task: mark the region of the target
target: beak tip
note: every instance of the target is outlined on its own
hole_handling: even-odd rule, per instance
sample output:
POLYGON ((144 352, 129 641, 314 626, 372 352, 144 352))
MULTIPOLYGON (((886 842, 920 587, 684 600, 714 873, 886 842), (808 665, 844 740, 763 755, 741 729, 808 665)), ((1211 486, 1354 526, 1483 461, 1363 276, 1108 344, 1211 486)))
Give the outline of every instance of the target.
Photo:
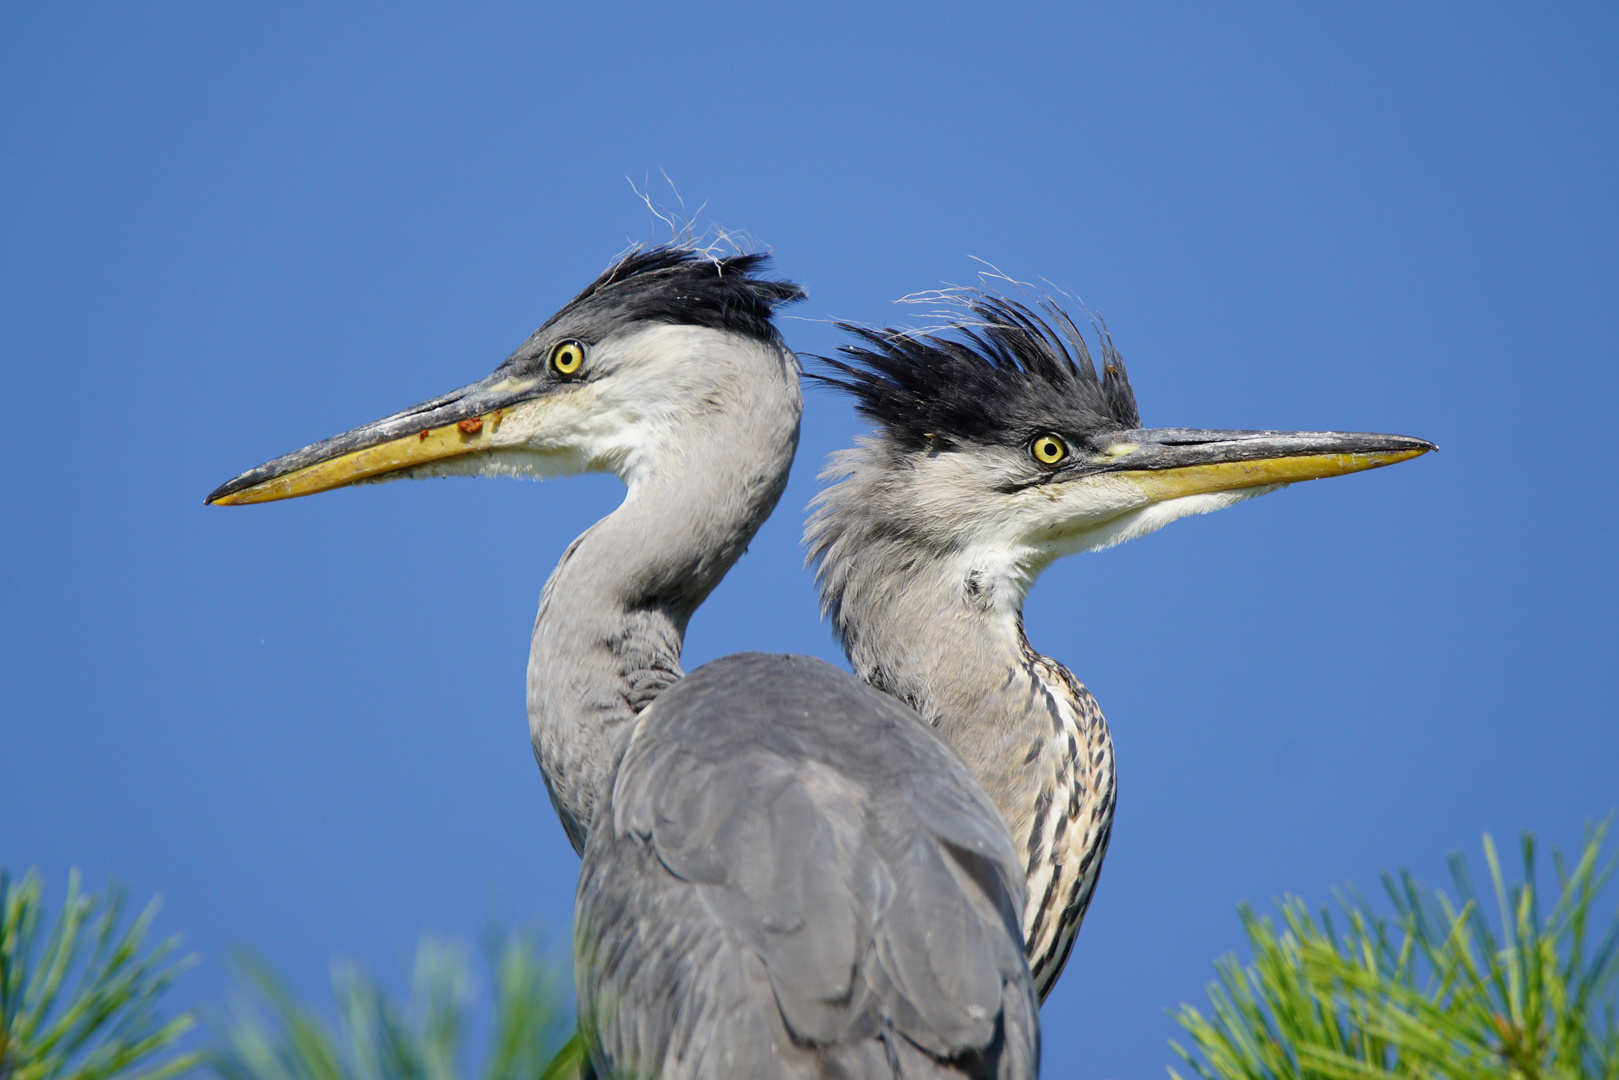
POLYGON ((1434 451, 1440 450, 1437 444, 1427 440, 1412 438, 1412 444, 1409 450, 1407 459, 1418 457, 1434 451))

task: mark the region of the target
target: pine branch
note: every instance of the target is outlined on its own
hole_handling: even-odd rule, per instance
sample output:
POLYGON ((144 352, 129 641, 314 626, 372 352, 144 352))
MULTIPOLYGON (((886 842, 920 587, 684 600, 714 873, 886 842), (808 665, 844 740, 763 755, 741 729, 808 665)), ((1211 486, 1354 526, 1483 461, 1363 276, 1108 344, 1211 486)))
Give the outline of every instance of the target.
POLYGON ((559 966, 540 954, 532 937, 514 933, 490 946, 493 1011, 488 1049, 479 1070, 468 1070, 465 1061, 473 1000, 473 981, 464 950, 427 939, 418 947, 408 1001, 396 1004, 373 978, 350 965, 334 965, 332 981, 337 1008, 336 1024, 327 1023, 297 998, 271 969, 247 957, 237 961, 250 994, 218 1036, 208 1063, 221 1080, 457 1080, 474 1074, 481 1080, 538 1080, 569 1031, 559 966))
POLYGON ((1589 830, 1579 858, 1571 869, 1555 851, 1556 899, 1547 912, 1536 879, 1536 844, 1527 833, 1521 843, 1522 878, 1508 884, 1491 837, 1483 837, 1495 918, 1491 920, 1460 855, 1450 860, 1454 897, 1418 885, 1408 872, 1383 878, 1394 915, 1384 916, 1351 890, 1335 898, 1348 930, 1337 934, 1329 907, 1312 916, 1304 901, 1290 897, 1279 902, 1282 925, 1245 907, 1239 911, 1254 961, 1245 967, 1229 954, 1216 963, 1218 980, 1208 986, 1212 1016, 1183 1003, 1175 1018, 1190 1035, 1194 1049, 1170 1045, 1203 1080, 1378 1080, 1391 1077, 1465 1080, 1619 1080, 1619 1027, 1615 1021, 1619 966, 1619 914, 1591 945, 1593 908, 1616 866, 1601 853, 1611 819, 1589 830))
POLYGON ((66 899, 47 932, 41 933, 45 918, 42 880, 32 870, 15 886, 6 872, 0 869, 0 1080, 169 1080, 192 1069, 201 1058, 195 1053, 166 1054, 195 1021, 188 1013, 163 1022, 156 1004, 173 979, 195 961, 192 957, 173 959, 180 940, 174 936, 145 951, 143 942, 160 905, 156 898, 125 927, 126 893, 114 883, 101 896, 83 894, 77 869, 70 874, 66 899))

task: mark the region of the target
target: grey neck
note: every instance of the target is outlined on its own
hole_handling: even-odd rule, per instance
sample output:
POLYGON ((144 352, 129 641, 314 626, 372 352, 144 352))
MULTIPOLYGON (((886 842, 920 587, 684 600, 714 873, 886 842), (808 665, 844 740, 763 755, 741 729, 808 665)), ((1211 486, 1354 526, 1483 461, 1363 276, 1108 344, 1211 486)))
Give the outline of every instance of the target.
POLYGON ((1093 892, 1110 834, 1115 794, 1112 742, 1104 719, 1088 691, 1060 664, 1035 652, 1024 636, 1020 606, 1034 569, 987 560, 981 565, 964 552, 943 550, 877 529, 837 534, 835 500, 811 526, 811 538, 822 556, 822 592, 857 674, 909 703, 951 743, 996 804, 1025 863, 1029 893, 1023 922, 1030 967, 1042 1000, 1060 975, 1093 892))
POLYGON ((681 677, 682 640, 691 615, 741 555, 782 494, 796 445, 801 404, 795 359, 779 344, 751 342, 739 347, 754 370, 741 370, 693 410, 641 425, 646 442, 634 465, 623 472, 629 491, 620 507, 590 528, 569 547, 544 589, 532 638, 528 677, 528 709, 534 750, 556 810, 576 851, 582 851, 595 806, 615 771, 635 718, 666 688, 681 677))
POLYGON ((1051 723, 1044 680, 1021 627, 1022 590, 944 551, 921 554, 911 542, 875 540, 849 545, 842 592, 834 608, 834 627, 858 676, 909 703, 950 742, 1000 809, 1016 841, 1026 835, 1044 770, 1032 768, 1043 746, 1060 737, 1051 723))

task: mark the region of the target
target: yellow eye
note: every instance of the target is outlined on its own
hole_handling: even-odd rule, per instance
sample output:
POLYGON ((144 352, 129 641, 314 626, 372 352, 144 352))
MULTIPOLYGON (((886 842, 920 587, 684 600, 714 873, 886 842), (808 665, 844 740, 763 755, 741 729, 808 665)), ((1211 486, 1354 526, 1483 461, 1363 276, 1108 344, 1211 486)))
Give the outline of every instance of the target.
POLYGON ((570 339, 561 342, 554 346, 550 355, 550 365, 558 374, 571 376, 579 372, 585 359, 585 348, 583 343, 577 340, 570 339))
POLYGON ((1030 443, 1030 453, 1041 465, 1054 466, 1062 462, 1069 454, 1069 450, 1065 442, 1056 434, 1045 434, 1037 437, 1030 443))

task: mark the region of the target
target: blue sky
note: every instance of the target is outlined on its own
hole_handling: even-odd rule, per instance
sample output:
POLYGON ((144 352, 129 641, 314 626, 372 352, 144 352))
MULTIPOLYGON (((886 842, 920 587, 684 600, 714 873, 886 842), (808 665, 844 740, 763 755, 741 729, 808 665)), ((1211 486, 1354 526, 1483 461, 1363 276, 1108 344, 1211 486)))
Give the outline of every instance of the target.
MULTIPOLYGON (((1215 956, 1239 944, 1236 902, 1327 891, 1401 864, 1437 880, 1445 852, 1528 828, 1565 847, 1619 803, 1619 728, 1612 703, 1619 237, 1614 8, 1606 5, 868 5, 54 5, 0 10, 0 364, 12 416, 0 476, 0 865, 42 868, 57 894, 69 866, 167 897, 164 918, 205 960, 175 991, 177 1005, 218 1001, 229 948, 247 943, 313 994, 332 955, 352 956, 392 977, 422 931, 474 937, 494 902, 565 937, 577 863, 553 817, 528 747, 522 678, 538 591, 567 542, 618 498, 613 479, 398 483, 243 510, 204 509, 201 496, 244 468, 481 376, 630 242, 664 235, 625 179, 693 210, 774 250, 779 271, 810 290, 783 327, 795 349, 828 353, 839 341, 826 319, 902 320, 894 298, 974 276, 980 257, 1023 279, 1048 279, 1104 316, 1128 362, 1147 424, 1397 431, 1438 441, 1442 452, 1393 469, 1301 486, 1048 571, 1028 603, 1029 636, 1092 687, 1116 733, 1121 801, 1107 867, 1071 964, 1044 1013, 1048 1076, 1161 1076, 1174 1027, 1161 1010, 1201 998, 1215 956)), ((862 429, 842 400, 812 391, 793 481, 776 515, 690 627, 687 666, 746 647, 840 658, 819 618, 797 540, 820 460, 862 429)))

